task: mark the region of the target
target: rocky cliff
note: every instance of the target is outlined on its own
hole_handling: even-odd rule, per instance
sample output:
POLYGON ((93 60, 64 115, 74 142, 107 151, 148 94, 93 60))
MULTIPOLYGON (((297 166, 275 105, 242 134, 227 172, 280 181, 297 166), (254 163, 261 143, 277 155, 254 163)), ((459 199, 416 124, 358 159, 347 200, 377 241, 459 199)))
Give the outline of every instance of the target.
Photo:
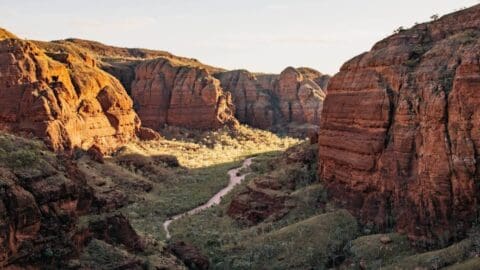
POLYGON ((308 123, 314 125, 318 125, 322 108, 322 105, 325 94, 318 83, 325 85, 328 80, 328 76, 324 76, 320 73, 311 69, 303 68, 297 69, 290 67, 283 71, 280 75, 253 74, 245 70, 221 72, 215 75, 221 82, 222 87, 226 90, 232 92, 234 102, 236 109, 236 117, 242 122, 257 127, 265 129, 271 129, 276 126, 283 125, 294 122, 300 124, 308 123))
MULTIPOLYGON (((48 246, 50 253, 55 252, 58 257, 72 255, 80 249, 80 241, 75 232, 75 222, 78 215, 87 212, 93 200, 92 190, 85 184, 85 180, 78 171, 74 163, 64 159, 57 158, 49 153, 38 149, 36 145, 24 140, 15 142, 10 136, 0 135, 0 268, 13 265, 34 263, 42 258, 48 246)), ((51 260, 56 260, 51 253, 51 260)))
POLYGON ((11 36, 3 36, 0 42, 0 129, 24 133, 30 133, 46 140, 54 150, 67 150, 75 147, 88 148, 93 145, 98 145, 103 152, 107 152, 131 139, 140 125, 139 119, 133 109, 133 103, 120 83, 114 78, 96 67, 95 60, 86 53, 65 50, 46 53, 32 42, 21 40, 11 36))
MULTIPOLYGON (((212 75, 219 80, 221 89, 216 86, 218 92, 231 92, 236 110, 235 116, 242 122, 257 127, 267 129, 276 129, 289 123, 308 124, 318 125, 326 87, 330 77, 310 68, 288 68, 280 74, 254 74, 244 70, 226 71, 220 68, 204 64, 195 59, 178 56, 162 51, 133 48, 123 48, 106 45, 98 42, 78 39, 68 39, 49 42, 36 42, 48 51, 57 51, 59 46, 68 47, 74 51, 84 51, 93 56, 98 67, 110 73, 120 81, 130 95, 136 99, 149 99, 142 96, 144 92, 139 93, 138 88, 134 94, 131 87, 138 82, 145 79, 146 74, 137 74, 138 71, 145 72, 145 62, 156 61, 162 65, 168 62, 173 67, 183 67, 197 70, 198 76, 208 76, 212 75)), ((146 116, 148 112, 152 113, 152 106, 165 107, 165 103, 154 105, 155 102, 164 102, 157 99, 149 101, 148 109, 139 105, 146 114, 142 113, 140 118, 150 127, 156 113, 146 116)), ((164 68, 158 68, 154 71, 159 75, 172 77, 171 70, 164 68)), ((159 119, 153 124, 153 128, 167 122, 165 110, 158 116, 164 120, 159 119)), ((216 125, 209 124, 205 126, 215 127, 216 125)), ((140 101, 136 104, 146 104, 140 101)), ((169 87, 173 87, 171 82, 169 87)))
POLYGON ((72 51, 84 51, 91 55, 95 58, 98 67, 110 73, 120 81, 129 94, 130 92, 132 83, 135 79, 135 69, 141 62, 158 58, 162 58, 181 63, 185 65, 207 69, 211 73, 223 71, 223 69, 203 64, 196 59, 178 56, 165 51, 136 48, 126 48, 107 45, 95 41, 71 38, 63 40, 57 40, 50 42, 42 42, 36 41, 37 44, 48 51, 54 51, 62 47, 67 47, 72 51))
POLYGON ((136 67, 135 78, 132 84, 131 94, 135 103, 135 107, 144 125, 158 130, 165 124, 200 129, 206 129, 217 128, 226 124, 234 126, 237 122, 233 115, 234 107, 229 93, 223 91, 218 80, 213 77, 206 69, 186 65, 181 62, 161 58, 143 62, 136 67))
MULTIPOLYGON (((87 173, 82 162, 65 155, 58 155, 48 150, 43 143, 6 134, 0 132, 0 269, 143 269, 147 264, 153 267, 173 269, 183 268, 170 253, 153 248, 150 243, 138 235, 124 215, 107 212, 120 208, 129 201, 118 187, 108 189, 91 183, 102 179, 92 178, 89 174, 97 172, 94 166, 88 168, 87 173), (145 257, 151 255, 162 260, 153 264, 145 257)), ((84 160, 92 165, 96 163, 84 156, 84 160)), ((131 183, 139 183, 133 179, 131 183)), ((77 152, 77 158, 82 156, 77 152)), ((116 174, 115 179, 121 178, 116 174)))
POLYGON ((371 51, 360 55, 347 62, 330 81, 322 115, 319 139, 319 175, 326 182, 331 196, 350 209, 367 225, 383 229, 394 226, 398 231, 407 233, 411 239, 429 242, 433 240, 449 240, 453 238, 462 237, 476 215, 479 172, 478 168, 480 140, 480 116, 478 112, 480 81, 480 5, 471 8, 448 15, 429 23, 417 25, 408 30, 403 30, 375 44, 371 51))

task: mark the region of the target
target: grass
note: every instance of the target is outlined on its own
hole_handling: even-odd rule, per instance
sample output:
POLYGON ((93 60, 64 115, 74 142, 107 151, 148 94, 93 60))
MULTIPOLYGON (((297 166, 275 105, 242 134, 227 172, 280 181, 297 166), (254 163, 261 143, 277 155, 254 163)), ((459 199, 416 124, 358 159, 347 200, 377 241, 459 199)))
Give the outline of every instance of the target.
POLYGON ((55 154, 48 150, 41 141, 33 140, 15 136, 4 133, 0 133, 0 166, 4 166, 12 170, 13 173, 20 178, 26 180, 54 174, 56 170, 54 167, 58 166, 59 162, 55 154))
POLYGON ((316 170, 316 158, 303 153, 310 153, 316 147, 304 144, 290 149, 283 153, 271 152, 257 157, 251 167, 251 173, 245 181, 224 198, 221 205, 213 207, 196 215, 181 219, 172 223, 171 230, 173 240, 184 240, 201 248, 211 259, 213 269, 284 269, 317 267, 321 269, 328 266, 337 263, 341 256, 343 247, 347 241, 351 240, 357 235, 357 227, 355 219, 345 211, 333 211, 325 214, 323 206, 326 201, 326 194, 324 188, 312 178, 311 172, 316 170), (279 192, 285 192, 290 195, 287 204, 294 207, 279 220, 267 219, 257 225, 248 227, 228 216, 226 212, 233 197, 245 190, 246 184, 260 177, 275 179, 285 185, 279 192), (304 157, 308 158, 308 163, 292 162, 298 157, 304 157))
POLYGON ((480 257, 474 257, 476 258, 472 258, 460 263, 452 265, 452 266, 444 268, 446 270, 475 270, 479 269, 480 263, 480 257))
POLYGON ((439 269, 463 261, 469 257, 474 248, 474 241, 469 238, 466 239, 445 248, 428 252, 417 254, 403 258, 396 263, 384 268, 385 270, 392 269, 414 269, 418 267, 422 267, 425 269, 439 269))
POLYGON ((355 263, 359 263, 362 261, 370 269, 378 269, 395 262, 399 259, 413 254, 414 250, 410 245, 407 236, 394 233, 388 234, 378 234, 362 236, 352 241, 349 247, 349 252, 351 257, 355 263), (381 237, 388 237, 392 242, 385 244, 381 242, 381 237))
MULTIPOLYGON (((79 168, 85 173, 88 184, 95 189, 97 195, 119 199, 123 206, 109 214, 119 211, 127 216, 135 229, 151 243, 145 252, 135 257, 119 247, 113 247, 101 241, 93 240, 86 249, 79 262, 99 269, 115 267, 117 262, 140 259, 142 267, 149 269, 157 265, 171 265, 175 259, 164 255, 165 237, 162 224, 169 216, 187 211, 203 203, 227 184, 227 170, 240 166, 245 157, 256 156, 251 167, 240 173, 249 173, 244 182, 223 198, 222 203, 195 215, 183 218, 172 223, 170 229, 174 241, 184 240, 198 247, 210 258, 212 269, 322 269, 341 266, 364 264, 367 269, 414 269, 419 266, 428 269, 438 269, 444 267, 451 269, 477 269, 480 262, 476 256, 480 253, 480 236, 474 229, 468 238, 443 249, 420 253, 411 249, 406 237, 398 234, 383 234, 359 236, 357 222, 347 211, 339 209, 328 203, 326 189, 316 177, 316 147, 290 138, 279 137, 271 133, 243 127, 237 131, 224 130, 203 132, 168 127, 163 133, 166 138, 148 142, 131 142, 101 164, 93 161, 81 152, 77 156, 79 168), (239 194, 245 192, 247 185, 261 179, 273 180, 280 184, 280 190, 273 190, 289 196, 286 202, 290 207, 287 214, 278 219, 266 219, 255 225, 250 226, 233 219, 226 214, 230 202, 239 194), (393 242, 383 245, 379 239, 387 235, 393 242)), ((20 178, 28 180, 40 176, 48 176, 53 164, 62 166, 60 160, 40 142, 0 133, 0 166, 9 168, 20 178)), ((83 216, 78 224, 79 228, 104 215, 83 216)), ((46 179, 58 183, 69 179, 59 176, 46 179)), ((51 256, 53 251, 42 255, 51 256)))
POLYGON ((96 269, 116 269, 120 267, 128 262, 137 260, 132 255, 125 251, 99 240, 93 239, 87 246, 84 251, 80 258, 80 262, 85 266, 90 267, 96 269))
POLYGON ((242 125, 239 130, 233 131, 226 129, 215 131, 195 131, 178 128, 170 127, 160 132, 167 137, 156 141, 143 142, 139 141, 131 142, 117 152, 103 164, 93 162, 87 157, 81 158, 79 163, 82 170, 88 175, 89 183, 99 191, 107 193, 112 190, 123 193, 131 203, 119 210, 127 216, 136 230, 144 236, 158 240, 164 240, 166 236, 161 224, 169 217, 185 212, 208 201, 213 195, 228 184, 227 171, 235 167, 239 167, 246 157, 282 151, 291 146, 301 141, 287 137, 281 138, 269 132, 248 128, 242 125))
MULTIPOLYGON (((187 269, 180 264, 176 258, 172 255, 160 250, 160 248, 150 247, 142 253, 138 255, 133 255, 125 250, 121 247, 113 246, 101 240, 93 239, 85 248, 79 259, 70 261, 71 266, 82 265, 83 268, 104 270, 111 269, 143 269, 147 270, 164 269, 187 269)), ((77 267, 72 267, 72 269, 77 269, 77 267)))
POLYGON ((356 236, 357 232, 357 225, 355 219, 345 210, 318 215, 268 233, 252 239, 246 239, 240 243, 229 248, 230 254, 236 254, 230 260, 224 263, 234 269, 242 269, 240 266, 248 266, 243 269, 266 269, 264 268, 276 269, 303 269, 311 267, 319 268, 323 268, 333 264, 344 245, 356 236))

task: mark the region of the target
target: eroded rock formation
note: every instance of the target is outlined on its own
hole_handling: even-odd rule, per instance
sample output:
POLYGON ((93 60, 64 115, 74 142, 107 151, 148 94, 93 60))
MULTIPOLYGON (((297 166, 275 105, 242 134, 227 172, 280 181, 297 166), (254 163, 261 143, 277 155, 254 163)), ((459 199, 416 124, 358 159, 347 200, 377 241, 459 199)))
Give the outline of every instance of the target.
POLYGON ((480 5, 448 15, 429 23, 421 24, 380 41, 371 50, 348 61, 330 81, 322 115, 319 139, 319 175, 326 182, 331 196, 350 209, 367 225, 374 225, 383 229, 394 225, 399 232, 406 232, 412 239, 425 241, 450 239, 463 236, 476 214, 479 174, 478 169, 480 138, 480 116, 478 112, 480 81, 480 5))
POLYGON ((161 58, 155 60, 145 61, 136 67, 136 78, 132 85, 131 93, 135 103, 135 107, 144 125, 154 129, 159 129, 165 124, 200 129, 206 129, 217 128, 225 124, 236 125, 236 120, 233 115, 234 107, 229 93, 223 91, 218 80, 213 77, 206 69, 188 66, 161 58))
MULTIPOLYGON (((316 181, 315 177, 317 158, 317 146, 304 143, 287 149, 283 155, 263 165, 267 168, 268 173, 259 175, 250 181, 246 186, 243 191, 234 196, 227 210, 227 214, 238 221, 247 225, 254 225, 266 221, 276 221, 283 217, 296 207, 298 202, 291 193, 316 181)), ((316 198, 317 202, 320 203, 320 198, 316 198)))
MULTIPOLYGON (((127 91, 134 99, 138 99, 137 108, 141 112, 141 119, 148 126, 156 129, 164 123, 170 123, 176 125, 192 124, 196 120, 179 119, 194 117, 190 116, 173 115, 170 122, 167 118, 169 108, 166 104, 170 102, 168 94, 175 88, 190 88, 191 92, 197 91, 191 87, 198 87, 189 82, 180 86, 173 85, 184 78, 177 80, 175 71, 188 69, 198 77, 205 77, 208 85, 214 88, 219 95, 227 97, 226 92, 231 92, 236 110, 235 116, 242 122, 260 128, 278 130, 290 123, 318 125, 327 83, 330 77, 310 68, 287 68, 281 75, 261 74, 253 74, 244 70, 229 71, 204 64, 195 59, 177 56, 164 51, 108 46, 98 42, 78 39, 69 39, 50 42, 35 42, 40 46, 48 51, 57 51, 61 48, 67 47, 74 51, 84 51, 93 56, 97 66, 111 74, 121 82, 127 91), (160 87, 171 89, 154 89, 150 94, 149 86, 140 84, 158 83, 153 87, 159 88, 158 79, 153 79, 156 75, 165 77, 169 85, 160 87), (220 81, 221 85, 217 86, 210 74, 220 81), (160 111, 158 115, 160 119, 155 120, 156 111, 160 111), (154 95, 154 100, 145 101, 154 95)), ((182 101, 178 104, 172 104, 172 114, 183 113, 182 107, 192 105, 196 107, 218 106, 210 100, 206 102, 199 99, 195 99, 197 103, 191 104, 182 97, 182 101)), ((198 127, 215 128, 219 124, 211 123, 199 123, 198 127)), ((295 131, 293 133, 306 135, 310 130, 295 131)), ((211 116, 212 112, 208 112, 208 121, 212 121, 211 116)), ((199 111, 191 109, 186 112, 199 111)), ((194 76, 184 74, 180 76, 194 76)))
POLYGON ((322 109, 322 105, 325 94, 318 83, 326 84, 327 79, 317 71, 311 69, 303 68, 297 69, 290 67, 283 71, 280 75, 259 74, 255 75, 245 70, 240 70, 217 73, 215 76, 221 81, 221 84, 224 89, 232 92, 234 102, 236 109, 236 116, 242 123, 246 123, 253 126, 265 129, 269 129, 290 123, 295 123, 302 124, 307 123, 318 126, 322 109))
POLYGON ((114 78, 96 67, 95 60, 87 54, 64 51, 46 53, 33 43, 2 34, 0 40, 0 129, 24 133, 31 133, 46 140, 54 150, 68 150, 77 147, 86 149, 95 144, 104 152, 108 152, 133 138, 140 124, 139 120, 133 109, 133 103, 120 83, 114 78))
MULTIPOLYGON (((91 167, 85 168, 83 161, 73 160, 70 155, 56 154, 48 150, 42 142, 0 133, 0 269, 115 269, 110 265, 117 265, 123 269, 132 269, 129 265, 133 262, 140 269, 147 265, 147 258, 141 255, 147 251, 156 258, 148 265, 162 269, 183 269, 180 263, 175 262, 174 255, 165 251, 152 249, 152 245, 158 245, 139 236, 126 217, 120 214, 108 213, 129 203, 129 199, 122 192, 114 192, 123 189, 117 186, 108 188, 95 184, 105 179, 93 177, 90 173, 96 170, 91 167), (106 193, 107 189, 114 191, 106 193)), ((85 156, 83 160, 90 164, 95 164, 92 160, 85 156)))
MULTIPOLYGON (((79 251, 83 244, 83 233, 77 233, 75 228, 78 215, 86 213, 90 208, 93 201, 93 194, 76 165, 69 160, 46 156, 40 160, 18 165, 17 161, 25 162, 31 159, 32 155, 27 152, 17 152, 17 156, 2 159, 0 163, 0 268, 14 265, 18 266, 35 265, 40 261, 47 264, 49 260, 54 261, 61 257, 66 259, 79 251)), ((4 137, 0 137, 3 146, 8 141, 4 137)), ((6 150, 4 146, 0 149, 6 150)), ((26 147, 23 143, 21 147, 26 147)))

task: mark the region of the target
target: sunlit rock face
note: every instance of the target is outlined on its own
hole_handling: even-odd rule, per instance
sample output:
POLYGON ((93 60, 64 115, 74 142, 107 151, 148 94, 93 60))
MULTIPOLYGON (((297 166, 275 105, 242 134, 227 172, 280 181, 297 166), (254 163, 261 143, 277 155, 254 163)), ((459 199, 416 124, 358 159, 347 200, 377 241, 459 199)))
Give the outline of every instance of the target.
POLYGON ((480 144, 480 115, 477 108, 480 103, 480 5, 446 16, 436 21, 419 25, 391 36, 377 43, 371 51, 360 55, 347 62, 330 81, 322 115, 319 138, 319 177, 326 182, 330 194, 336 201, 352 210, 364 223, 382 228, 393 226, 399 231, 407 233, 413 240, 432 241, 462 237, 475 217, 478 192, 478 156, 480 144))
POLYGON ((219 81, 215 78, 205 69, 178 64, 167 59, 161 58, 143 62, 137 66, 131 92, 135 107, 142 121, 144 126, 156 129, 162 128, 165 124, 200 129, 212 129, 227 125, 235 125, 236 121, 233 115, 234 109, 230 93, 223 91, 219 81))
POLYGON ((140 124, 139 120, 133 109, 133 102, 117 79, 96 67, 95 60, 87 54, 78 54, 66 52, 46 53, 32 42, 21 40, 11 36, 1 35, 0 46, 0 129, 23 133, 30 133, 45 140, 54 150, 68 150, 77 147, 86 149, 95 144, 104 152, 108 152, 133 138, 140 124))
POLYGON ((290 67, 284 70, 280 75, 260 74, 253 74, 245 70, 241 70, 222 72, 215 75, 220 81, 223 88, 232 93, 234 103, 236 110, 235 116, 242 122, 258 128, 269 129, 277 125, 283 125, 291 123, 319 125, 323 100, 326 95, 318 83, 320 82, 325 85, 328 77, 312 69, 302 68, 297 69, 290 67))

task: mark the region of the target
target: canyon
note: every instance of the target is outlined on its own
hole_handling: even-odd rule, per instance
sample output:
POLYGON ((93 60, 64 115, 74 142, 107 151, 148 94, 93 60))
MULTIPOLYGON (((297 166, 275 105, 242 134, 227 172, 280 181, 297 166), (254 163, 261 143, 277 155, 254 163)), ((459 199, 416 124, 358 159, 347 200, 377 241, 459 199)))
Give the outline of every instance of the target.
POLYGON ((476 107, 480 100, 480 4, 405 29, 400 28, 365 52, 348 60, 333 77, 307 67, 287 67, 278 75, 239 70, 228 70, 164 51, 110 46, 98 42, 74 38, 47 42, 22 39, 0 27, 0 269, 11 269, 339 269, 436 269, 447 267, 454 269, 477 269, 480 264, 480 229, 478 225, 480 117, 476 107))

